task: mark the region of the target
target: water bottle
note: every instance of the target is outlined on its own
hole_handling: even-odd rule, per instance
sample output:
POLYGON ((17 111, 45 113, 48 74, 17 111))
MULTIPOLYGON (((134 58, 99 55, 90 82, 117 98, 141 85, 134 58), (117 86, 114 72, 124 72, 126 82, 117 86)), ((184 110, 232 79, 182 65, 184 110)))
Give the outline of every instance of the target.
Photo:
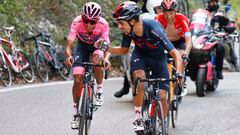
POLYGON ((149 106, 149 116, 152 117, 154 116, 154 103, 151 103, 149 106))

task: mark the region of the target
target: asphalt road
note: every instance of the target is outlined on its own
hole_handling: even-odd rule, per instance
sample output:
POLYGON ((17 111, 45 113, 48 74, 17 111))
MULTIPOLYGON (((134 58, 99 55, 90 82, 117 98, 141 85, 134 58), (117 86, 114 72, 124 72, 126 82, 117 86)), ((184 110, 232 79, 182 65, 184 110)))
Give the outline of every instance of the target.
MULTIPOLYGON (((78 132, 70 129, 70 122, 73 112, 72 105, 71 92, 72 82, 59 82, 57 83, 30 85, 19 87, 20 86, 4 89, 0 89, 0 135, 77 135, 78 132)), ((209 93, 204 97, 197 97, 195 93, 195 84, 190 80, 188 80, 188 95, 184 98, 180 108, 178 123, 177 129, 170 128, 170 135, 239 135, 240 113, 240 73, 224 73, 225 79, 221 81, 218 89, 214 92, 209 93)), ((120 99, 114 98, 113 93, 121 87, 123 79, 110 79, 104 82, 104 87, 105 95, 104 104, 94 115, 91 131, 91 135, 134 135, 132 127, 132 123, 134 116, 132 101, 132 97, 130 94, 120 99)))

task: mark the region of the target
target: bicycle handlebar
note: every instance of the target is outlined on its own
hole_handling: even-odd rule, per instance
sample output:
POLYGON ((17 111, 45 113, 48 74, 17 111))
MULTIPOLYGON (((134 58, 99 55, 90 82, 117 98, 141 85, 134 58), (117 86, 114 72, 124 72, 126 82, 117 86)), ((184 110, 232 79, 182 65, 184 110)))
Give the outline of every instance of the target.
POLYGON ((23 42, 25 42, 29 40, 32 40, 38 37, 41 37, 42 35, 42 33, 40 33, 38 34, 30 37, 24 38, 23 37, 23 42))
MULTIPOLYGON (((95 67, 93 66, 98 67, 104 67, 104 65, 102 64, 96 64, 88 62, 84 62, 82 63, 83 67, 87 68, 85 67, 95 67)), ((105 70, 104 73, 105 71, 104 78, 105 80, 109 78, 108 77, 109 72, 106 68, 105 70)), ((70 67, 67 72, 68 72, 67 75, 67 77, 70 73, 71 67, 70 67)))
POLYGON ((141 79, 141 77, 137 77, 136 81, 135 79, 134 87, 135 89, 133 93, 133 96, 136 96, 137 94, 137 92, 139 85, 140 82, 149 82, 147 83, 154 82, 158 82, 169 81, 173 81, 174 82, 178 80, 175 78, 171 79, 165 78, 160 78, 146 79, 141 79))

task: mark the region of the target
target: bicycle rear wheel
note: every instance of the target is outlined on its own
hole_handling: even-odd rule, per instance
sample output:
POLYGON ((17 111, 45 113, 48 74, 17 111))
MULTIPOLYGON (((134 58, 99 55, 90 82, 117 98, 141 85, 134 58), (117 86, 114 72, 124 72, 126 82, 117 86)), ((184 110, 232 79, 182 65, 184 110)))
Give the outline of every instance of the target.
POLYGON ((4 87, 8 87, 11 86, 12 82, 12 78, 11 71, 8 64, 4 62, 3 58, 2 57, 0 53, 0 80, 2 84, 4 87))
POLYGON ((153 134, 156 135, 166 135, 166 129, 165 120, 164 120, 162 107, 160 101, 156 102, 154 102, 154 117, 153 115, 151 122, 152 120, 153 130, 153 134))
POLYGON ((20 51, 19 51, 17 55, 18 57, 19 60, 20 58, 20 64, 23 69, 22 70, 20 73, 21 73, 21 75, 26 82, 31 83, 33 82, 34 78, 34 71, 32 65, 30 61, 24 52, 20 51))
POLYGON ((35 65, 38 75, 43 82, 48 82, 49 78, 49 67, 46 63, 45 58, 44 60, 44 55, 42 53, 35 51, 34 54, 34 59, 35 65))

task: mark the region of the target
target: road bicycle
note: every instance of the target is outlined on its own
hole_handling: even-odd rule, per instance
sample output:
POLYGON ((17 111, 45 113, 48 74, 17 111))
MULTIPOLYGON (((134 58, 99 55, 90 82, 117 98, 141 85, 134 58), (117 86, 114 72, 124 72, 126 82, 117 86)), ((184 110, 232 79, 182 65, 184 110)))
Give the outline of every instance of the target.
MULTIPOLYGON (((133 94, 133 96, 136 96, 139 83, 141 82, 145 82, 147 83, 146 86, 147 86, 144 90, 144 95, 142 109, 142 116, 144 124, 144 129, 146 130, 142 131, 136 132, 137 135, 166 135, 168 134, 167 124, 163 116, 163 112, 161 103, 159 97, 159 92, 160 92, 158 88, 159 82, 168 81, 176 81, 176 79, 159 78, 147 79, 142 79, 139 77, 135 80, 135 84, 134 85, 136 89, 133 94)), ((169 117, 169 116, 170 115, 166 116, 169 117)))
POLYGON ((16 73, 20 73, 24 80, 29 83, 33 82, 34 77, 34 73, 30 60, 29 60, 27 55, 20 49, 16 47, 14 41, 13 43, 12 38, 11 36, 14 31, 14 27, 12 26, 13 27, 8 27, 2 28, 2 29, 7 37, 9 39, 0 38, 0 62, 0 74, 1 82, 2 82, 4 86, 11 86, 12 82, 12 74, 10 68, 16 73))
POLYGON ((65 58, 63 49, 57 47, 54 42, 49 38, 52 36, 44 33, 40 33, 36 35, 31 37, 26 38, 22 41, 23 45, 26 41, 33 40, 35 45, 35 49, 33 54, 34 60, 34 62, 38 75, 43 82, 48 82, 49 78, 49 74, 53 72, 50 71, 54 71, 57 70, 57 71, 64 80, 68 80, 68 67, 64 64, 65 58))
MULTIPOLYGON (((95 64, 88 62, 83 62, 82 65, 85 69, 85 71, 83 79, 83 86, 84 86, 82 91, 81 96, 79 99, 77 113, 78 114, 74 115, 75 119, 78 119, 79 124, 78 131, 78 135, 88 135, 90 130, 91 123, 93 116, 93 112, 95 112, 98 108, 99 107, 94 104, 94 99, 96 99, 96 94, 94 89, 95 85, 95 79, 93 76, 93 67, 104 67, 103 64, 95 64)), ((107 73, 105 70, 105 77, 103 78, 107 79, 107 73)))
MULTIPOLYGON (((171 117, 169 117, 167 117, 167 129, 169 128, 170 120, 170 118, 171 118, 172 127, 175 128, 177 124, 178 112, 179 106, 181 102, 182 99, 181 94, 183 88, 182 86, 184 85, 179 85, 175 82, 177 81, 170 81, 169 84, 168 100, 169 112, 171 117)), ((174 59, 172 58, 168 58, 167 63, 168 61, 168 70, 170 79, 173 79, 177 77, 176 72, 176 68, 174 66, 174 59)), ((182 77, 184 78, 184 81, 186 81, 185 74, 185 72, 184 72, 182 77)), ((182 59, 187 59, 185 58, 184 58, 182 59)))

